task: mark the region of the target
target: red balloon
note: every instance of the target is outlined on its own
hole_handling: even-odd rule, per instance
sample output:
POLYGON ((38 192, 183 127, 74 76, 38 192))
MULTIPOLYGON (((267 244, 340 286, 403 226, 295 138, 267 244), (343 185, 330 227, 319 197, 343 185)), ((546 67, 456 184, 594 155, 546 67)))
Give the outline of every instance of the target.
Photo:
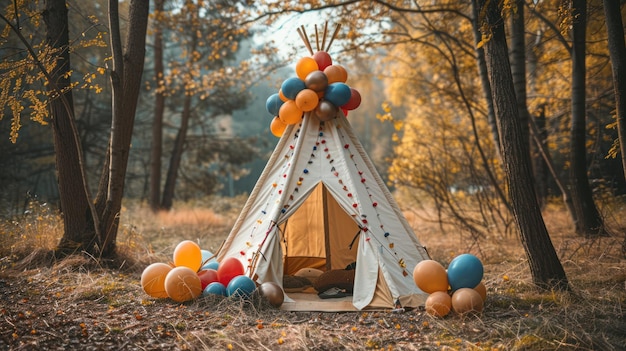
POLYGON ((212 269, 205 269, 207 270, 202 270, 197 273, 199 277, 201 282, 202 290, 204 290, 207 285, 213 282, 217 282, 218 280, 218 275, 216 270, 212 269))
POLYGON ((229 257, 219 264, 217 272, 219 282, 225 286, 227 286, 231 279, 237 276, 244 274, 244 268, 242 263, 238 259, 233 257, 229 257))
POLYGON ((356 89, 352 88, 350 88, 351 94, 351 96, 348 102, 342 106, 340 106, 344 109, 349 110, 353 110, 357 108, 361 103, 361 98, 360 94, 356 89))
POLYGON ((328 66, 332 65, 332 60, 330 56, 327 52, 322 51, 318 51, 313 55, 313 59, 317 62, 319 69, 319 70, 323 71, 328 66))
POLYGON ((347 117, 348 115, 349 110, 348 112, 348 110, 342 107, 341 109, 344 115, 344 117, 347 117))

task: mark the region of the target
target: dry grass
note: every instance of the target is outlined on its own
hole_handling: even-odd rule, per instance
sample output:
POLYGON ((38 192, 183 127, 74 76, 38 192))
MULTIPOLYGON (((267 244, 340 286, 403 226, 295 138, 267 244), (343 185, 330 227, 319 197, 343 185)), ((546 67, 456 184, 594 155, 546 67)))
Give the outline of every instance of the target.
POLYGON ((0 349, 60 348, 129 349, 273 350, 617 350, 626 349, 626 261, 621 254, 620 247, 625 227, 624 210, 615 207, 606 218, 617 236, 590 240, 573 236, 567 213, 553 205, 546 210, 545 218, 552 240, 573 287, 573 294, 538 290, 532 285, 527 260, 517 237, 504 237, 498 233, 477 242, 455 231, 408 216, 422 243, 427 246, 432 257, 446 264, 459 253, 468 252, 476 253, 485 265, 485 284, 488 289, 488 299, 483 314, 463 317, 452 315, 442 319, 432 318, 420 310, 399 314, 383 312, 339 313, 289 313, 274 309, 257 300, 246 302, 215 298, 201 298, 185 304, 176 304, 168 300, 153 300, 142 291, 139 282, 140 268, 149 262, 168 261, 176 244, 185 239, 197 241, 202 247, 215 252, 228 233, 243 202, 237 199, 233 203, 215 199, 210 207, 197 204, 179 206, 174 212, 154 214, 144 207, 129 205, 122 215, 123 221, 118 239, 123 258, 111 269, 88 257, 82 256, 19 271, 14 270, 19 259, 41 255, 54 247, 61 234, 60 219, 46 207, 33 204, 29 213, 20 218, 3 221, 0 225, 0 265, 4 272, 0 277, 0 314, 6 322, 0 329, 0 349))

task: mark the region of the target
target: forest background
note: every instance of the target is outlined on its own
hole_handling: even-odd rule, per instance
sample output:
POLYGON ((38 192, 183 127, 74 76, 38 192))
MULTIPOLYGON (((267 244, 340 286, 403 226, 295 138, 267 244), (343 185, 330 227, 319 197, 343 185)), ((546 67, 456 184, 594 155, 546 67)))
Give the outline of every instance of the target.
MULTIPOLYGON (((491 49, 497 32, 485 29, 479 9, 483 2, 464 3, 437 1, 422 6, 416 2, 371 1, 321 2, 154 1, 146 11, 143 33, 135 2, 23 1, 2 4, 3 24, 0 71, 0 99, 2 103, 0 171, 0 203, 3 217, 13 223, 27 217, 38 205, 63 210, 64 234, 54 250, 66 254, 83 250, 98 257, 114 253, 122 202, 134 210, 143 205, 158 213, 202 205, 221 211, 232 210, 223 198, 249 193, 277 139, 268 131, 272 116, 265 111, 265 101, 292 72, 298 58, 309 55, 295 29, 304 24, 309 34, 329 23, 329 32, 342 25, 330 51, 334 61, 348 68, 350 86, 357 88, 364 98, 361 106, 347 116, 378 168, 406 210, 446 232, 460 233, 463 249, 480 251, 488 241, 514 240, 516 233, 527 243, 514 192, 517 185, 530 186, 538 208, 560 207, 569 217, 572 235, 588 239, 607 237, 623 241, 619 220, 626 188, 619 134, 620 93, 609 38, 609 14, 623 14, 623 5, 610 1, 501 1, 499 28, 506 28, 510 65, 521 129, 518 133, 530 157, 509 158, 498 112, 493 68, 484 63, 483 49, 491 49), (54 33, 53 16, 61 3, 67 9, 69 32, 66 44, 54 33), (75 125, 69 128, 77 138, 68 144, 59 142, 58 113, 68 113, 75 125), (532 176, 512 183, 510 163, 532 164, 532 176), (62 169, 64 149, 61 144, 77 150, 78 169, 62 169), (64 182, 79 182, 84 194, 62 198, 64 182), (122 82, 137 84, 137 107, 116 102, 133 95, 122 82), (132 131, 118 144, 114 131, 132 131), (116 36, 130 38, 125 45, 115 44, 116 36), (73 110, 64 105, 71 90, 73 110), (57 59, 71 55, 70 67, 57 59), (145 39, 145 56, 136 48, 145 39), (115 228, 112 238, 101 229, 115 228), (141 64, 131 60, 144 57, 141 64)), ((526 251, 535 283, 550 285, 557 272, 535 271, 532 248, 526 251)), ((12 263, 26 255, 17 251, 18 245, 8 245, 6 255, 12 263)), ((22 234, 8 225, 2 230, 9 242, 19 240, 22 234)), ((551 246, 538 252, 554 252, 551 246)))

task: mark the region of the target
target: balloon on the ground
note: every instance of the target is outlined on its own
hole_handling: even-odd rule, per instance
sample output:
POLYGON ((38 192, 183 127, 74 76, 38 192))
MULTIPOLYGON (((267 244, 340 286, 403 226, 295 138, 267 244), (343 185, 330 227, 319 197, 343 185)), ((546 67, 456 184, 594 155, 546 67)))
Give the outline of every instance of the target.
POLYGON ((256 289, 256 285, 252 279, 244 275, 240 275, 231 279, 226 288, 227 296, 231 296, 241 298, 249 298, 256 289))
POLYGON ((283 134, 286 129, 287 125, 277 116, 275 116, 272 120, 270 126, 270 130, 272 134, 276 137, 280 138, 283 134))
POLYGON ((417 286, 423 291, 430 294, 439 291, 448 291, 448 278, 444 267, 439 262, 432 260, 423 260, 416 265, 413 271, 413 277, 417 286))
POLYGON ((141 284, 144 291, 149 295, 156 298, 167 298, 168 295, 165 289, 165 279, 167 275, 172 269, 170 265, 163 263, 153 263, 145 268, 141 276, 141 284))
POLYGON ((264 282, 258 287, 259 295, 263 298, 267 300, 269 304, 275 307, 279 307, 283 304, 284 300, 284 292, 281 287, 277 284, 273 282, 264 282))
POLYGON ((203 290, 205 289, 207 285, 213 282, 217 282, 218 280, 217 271, 213 269, 206 269, 199 271, 197 274, 201 281, 201 286, 203 290))
POLYGON ((220 264, 217 271, 218 275, 218 279, 221 284, 228 287, 229 282, 235 277, 244 274, 244 268, 242 263, 238 259, 233 257, 230 257, 223 260, 220 264))
POLYGON ((427 313, 433 316, 439 317, 443 317, 447 315, 450 311, 452 307, 452 303, 450 295, 446 292, 442 291, 436 291, 428 296, 425 302, 425 308, 427 313))
POLYGON ((481 282, 473 289, 475 290, 480 294, 483 301, 483 303, 486 299, 487 294, 486 287, 483 282, 481 282))
POLYGON ((299 108, 294 100, 289 100, 282 105, 279 110, 279 115, 278 115, 282 122, 288 125, 295 124, 301 121, 303 113, 303 111, 299 108))
POLYGON ((202 293, 203 296, 216 295, 223 296, 227 296, 226 289, 226 287, 222 284, 218 282, 215 282, 208 284, 205 288, 202 293))
POLYGON ((186 240, 179 243, 176 247, 173 254, 173 259, 175 266, 179 267, 180 266, 188 267, 195 272, 197 272, 202 264, 202 254, 199 245, 194 242, 189 240, 186 240))
POLYGON ((356 89, 352 88, 350 88, 351 94, 349 101, 345 104, 341 106, 342 109, 351 110, 353 110, 359 107, 361 103, 361 98, 360 94, 356 89))
POLYGON ((484 304, 483 300, 479 293, 475 290, 471 288, 460 288, 454 292, 451 299, 452 307, 455 312, 460 314, 464 314, 470 312, 482 312, 484 304))
POLYGON ((312 90, 316 92, 321 92, 325 91, 328 86, 328 78, 323 72, 318 70, 319 71, 314 71, 309 74, 305 79, 305 84, 307 88, 312 90))
POLYGON ((172 269, 167 275, 165 281, 165 287, 168 297, 177 302, 183 302, 191 300, 199 296, 202 292, 201 282, 196 272, 185 266, 180 266, 172 269))
POLYGON ((287 79, 283 82, 281 86, 281 90, 283 94, 286 98, 290 100, 294 100, 297 94, 302 90, 306 88, 304 81, 296 77, 292 77, 287 79))
POLYGON ((275 93, 270 96, 266 101, 266 109, 270 115, 274 116, 278 115, 279 110, 282 105, 283 105, 284 101, 282 101, 278 93, 275 93))
POLYGON ((332 61, 331 57, 327 52, 323 51, 318 51, 313 55, 313 59, 317 62, 319 70, 323 70, 327 67, 331 65, 332 65, 332 61))
POLYGON ((211 269, 217 270, 219 266, 219 262, 215 261, 210 261, 201 267, 202 270, 211 269))
POLYGON ((295 68, 297 76, 302 80, 306 78, 309 73, 319 70, 318 64, 313 57, 302 57, 296 64, 296 68, 295 68))
POLYGON ((474 288, 481 282, 483 275, 483 266, 480 260, 475 256, 471 254, 462 254, 453 259, 448 266, 448 279, 451 289, 454 291, 461 288, 474 288))

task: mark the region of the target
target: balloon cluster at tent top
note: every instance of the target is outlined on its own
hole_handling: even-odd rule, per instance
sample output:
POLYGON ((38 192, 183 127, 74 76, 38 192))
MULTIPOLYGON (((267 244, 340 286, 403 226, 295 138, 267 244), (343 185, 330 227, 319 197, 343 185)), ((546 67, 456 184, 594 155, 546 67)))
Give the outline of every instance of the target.
POLYGON ((311 56, 304 57, 298 60, 295 69, 296 77, 290 77, 283 82, 278 92, 270 96, 266 101, 266 110, 274 117, 270 125, 270 129, 273 135, 280 137, 288 125, 300 123, 305 112, 324 121, 338 117, 340 109, 345 117, 349 111, 355 109, 361 104, 361 96, 357 90, 346 85, 348 74, 344 67, 337 64, 333 64, 331 56, 326 51, 318 51, 311 56))

